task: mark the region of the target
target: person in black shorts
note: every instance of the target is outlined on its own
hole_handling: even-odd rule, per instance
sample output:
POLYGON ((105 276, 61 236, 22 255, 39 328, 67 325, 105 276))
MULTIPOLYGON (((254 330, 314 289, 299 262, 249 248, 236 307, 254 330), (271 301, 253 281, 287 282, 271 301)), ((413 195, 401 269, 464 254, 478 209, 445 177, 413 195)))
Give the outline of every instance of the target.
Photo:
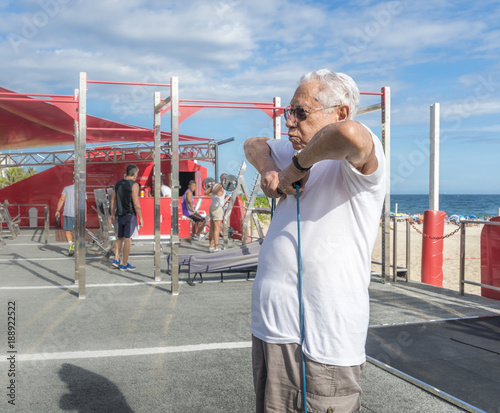
POLYGON ((186 191, 183 196, 182 207, 183 215, 187 216, 196 223, 196 233, 192 234, 192 238, 197 241, 201 240, 201 233, 205 225, 205 218, 195 211, 193 205, 193 199, 194 193, 196 189, 196 182, 193 180, 191 180, 188 185, 188 189, 186 191))
POLYGON ((112 264, 115 268, 122 270, 133 270, 137 269, 128 262, 131 247, 132 235, 137 225, 137 216, 139 216, 140 226, 144 226, 142 213, 139 201, 139 184, 135 182, 138 176, 139 169, 134 163, 127 166, 125 178, 117 182, 114 189, 111 200, 111 214, 110 221, 114 226, 115 218, 115 207, 116 205, 117 228, 117 240, 115 246, 115 258, 112 264), (123 244, 123 262, 120 264, 119 256, 123 244))

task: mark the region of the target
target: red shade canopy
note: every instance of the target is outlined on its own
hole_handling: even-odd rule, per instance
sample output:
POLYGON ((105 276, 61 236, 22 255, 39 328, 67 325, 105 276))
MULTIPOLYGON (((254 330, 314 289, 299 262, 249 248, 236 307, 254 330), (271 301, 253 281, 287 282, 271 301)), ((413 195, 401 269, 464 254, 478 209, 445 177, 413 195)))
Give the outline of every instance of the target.
MULTIPOLYGON (((74 122, 77 118, 78 103, 72 96, 46 95, 43 99, 27 94, 19 94, 0 87, 0 150, 12 150, 41 147, 69 145, 74 144, 74 122)), ((142 142, 154 140, 154 129, 143 128, 87 115, 87 143, 124 142, 142 142)), ((179 141, 205 141, 209 139, 185 135, 179 135, 179 141)), ((171 141, 171 133, 161 132, 161 141, 171 141)))

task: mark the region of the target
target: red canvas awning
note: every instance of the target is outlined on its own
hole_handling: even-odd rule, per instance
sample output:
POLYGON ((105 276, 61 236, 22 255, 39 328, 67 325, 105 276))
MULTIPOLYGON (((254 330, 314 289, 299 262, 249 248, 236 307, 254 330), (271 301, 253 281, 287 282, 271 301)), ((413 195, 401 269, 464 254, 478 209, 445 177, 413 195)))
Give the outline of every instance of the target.
MULTIPOLYGON (((50 95, 38 96, 26 94, 19 94, 4 88, 0 87, 0 150, 12 150, 41 147, 69 145, 74 144, 74 122, 77 118, 78 103, 71 96, 59 95, 50 95)), ((110 142, 145 142, 154 140, 154 129, 142 128, 93 116, 87 115, 87 143, 96 144, 110 142)), ((180 134, 179 141, 205 141, 209 139, 180 134)), ((168 132, 161 132, 162 141, 170 141, 172 135, 168 132)))

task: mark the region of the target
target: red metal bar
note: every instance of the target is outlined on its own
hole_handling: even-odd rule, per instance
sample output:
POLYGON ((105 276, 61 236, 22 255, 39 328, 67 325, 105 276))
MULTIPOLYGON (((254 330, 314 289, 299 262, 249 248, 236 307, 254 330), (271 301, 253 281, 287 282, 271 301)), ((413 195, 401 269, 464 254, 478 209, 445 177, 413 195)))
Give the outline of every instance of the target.
POLYGON ((75 100, 61 99, 41 99, 21 98, 6 98, 0 97, 0 100, 5 101, 17 101, 34 102, 38 102, 67 103, 79 103, 75 100))
POLYGON ((131 82, 125 82, 107 81, 87 80, 87 83, 104 84, 126 85, 130 85, 151 86, 155 86, 170 87, 171 85, 172 84, 156 83, 151 83, 131 82))
POLYGON ((214 103, 235 104, 244 104, 253 105, 257 104, 262 105, 268 105, 272 106, 275 104, 272 102, 252 102, 232 101, 212 100, 206 100, 186 99, 180 99, 179 102, 184 102, 205 103, 214 103))
MULTIPOLYGON (((268 105, 273 106, 273 102, 255 102, 235 101, 213 100, 188 99, 180 99, 179 102, 185 102, 206 103, 217 103, 238 104, 244 104, 253 105, 257 104, 262 105, 268 105)), ((379 92, 360 92, 360 94, 369 95, 383 95, 383 93, 379 92)))
POLYGON ((0 92, 0 95, 5 95, 10 96, 8 95, 17 96, 26 96, 47 97, 66 98, 73 100, 74 100, 74 96, 72 95, 67 95, 47 94, 30 94, 26 93, 8 92, 0 92))
POLYGON ((113 131, 132 132, 138 132, 142 131, 153 132, 151 129, 143 128, 103 128, 91 127, 87 127, 87 130, 102 131, 113 131))

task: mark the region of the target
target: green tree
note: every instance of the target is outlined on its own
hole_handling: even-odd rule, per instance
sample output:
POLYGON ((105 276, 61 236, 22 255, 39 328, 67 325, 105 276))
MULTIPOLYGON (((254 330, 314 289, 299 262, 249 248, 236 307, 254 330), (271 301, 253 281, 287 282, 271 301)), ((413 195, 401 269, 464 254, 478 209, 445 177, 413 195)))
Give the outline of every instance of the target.
POLYGON ((21 167, 13 167, 0 170, 0 188, 4 188, 31 176, 35 175, 37 172, 34 167, 30 167, 26 170, 21 167))

